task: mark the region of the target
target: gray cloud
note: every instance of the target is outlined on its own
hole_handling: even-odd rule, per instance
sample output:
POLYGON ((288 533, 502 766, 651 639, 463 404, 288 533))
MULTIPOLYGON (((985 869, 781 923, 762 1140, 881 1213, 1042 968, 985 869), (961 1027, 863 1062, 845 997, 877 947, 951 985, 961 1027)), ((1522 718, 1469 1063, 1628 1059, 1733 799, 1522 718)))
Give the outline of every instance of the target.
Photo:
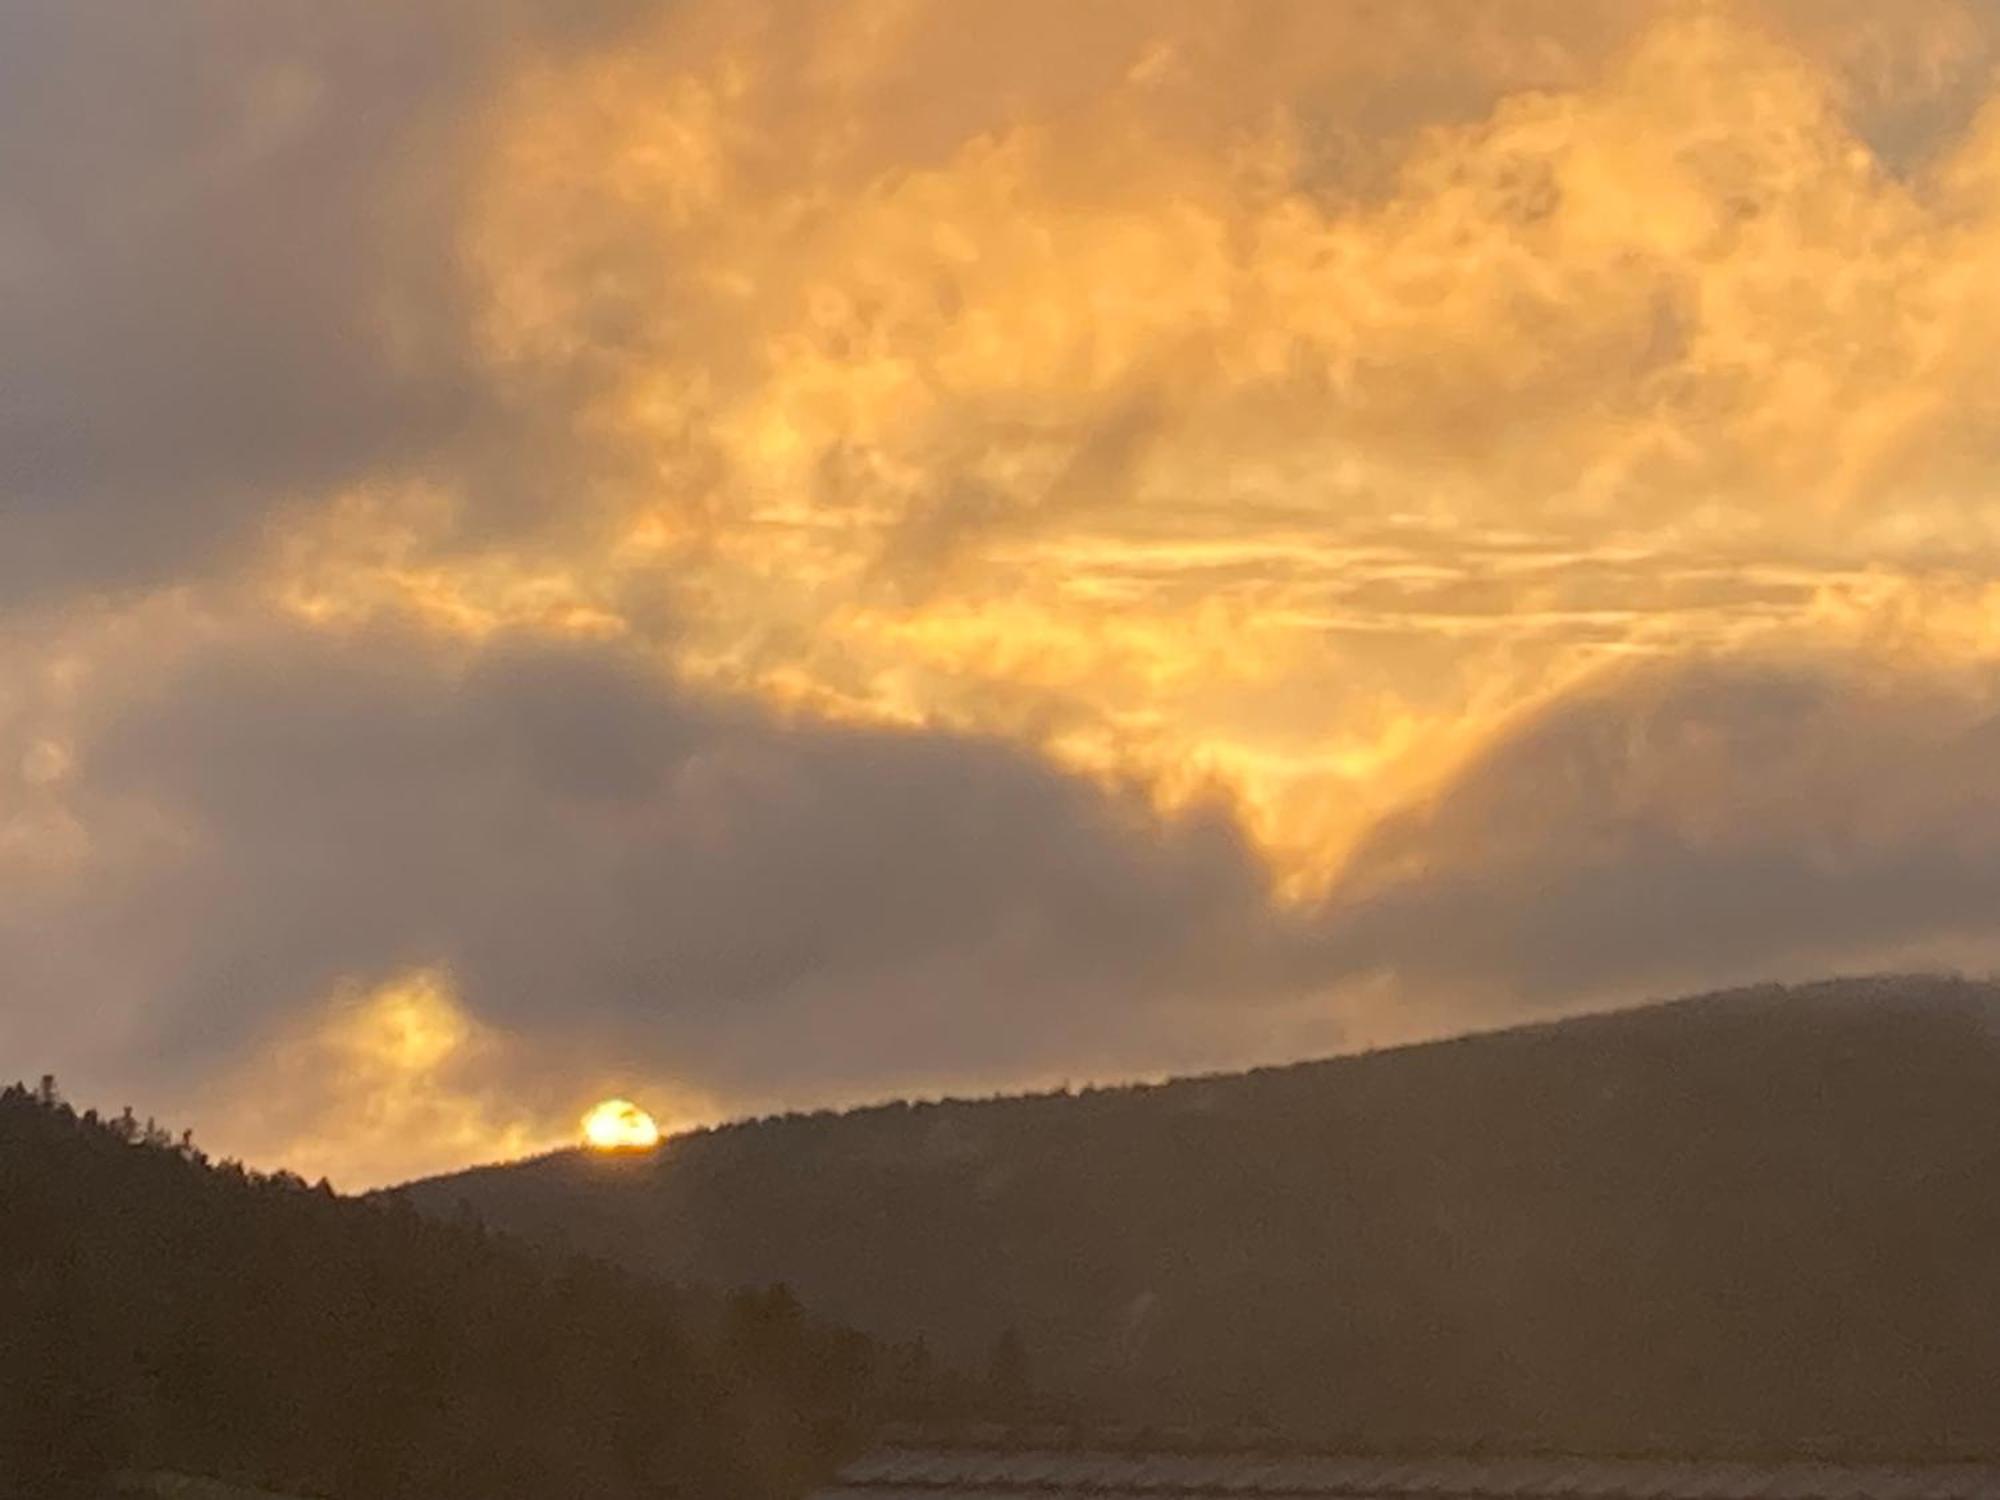
MULTIPOLYGON (((1223 812, 1159 819, 1139 797, 1100 789, 995 740, 808 724, 686 694, 622 651, 512 644, 467 654, 387 633, 337 640, 284 632, 237 644, 122 691, 80 738, 75 806, 98 848, 84 895, 36 935, 39 953, 118 954, 133 995, 103 998, 143 1020, 131 1043, 156 1068, 191 1077, 347 979, 375 980, 424 964, 446 966, 475 1016, 507 1034, 645 1064, 731 1097, 823 1096, 940 1076, 1007 1076, 1119 1056, 1158 1064, 1184 1059, 1188 1033, 1226 991, 1267 992, 1280 980, 1264 869, 1223 812)), ((75 997, 77 967, 41 970, 44 1013, 75 997)), ((37 980, 18 951, 6 963, 15 992, 37 980)))
POLYGON ((1456 1029, 1765 976, 1974 960, 1993 953, 2000 880, 2000 730, 1990 681, 1866 673, 1846 663, 1720 664, 1610 675, 1548 708, 1491 747, 1428 803, 1382 823, 1321 905, 1287 908, 1229 814, 1211 807, 1172 817, 995 739, 827 725, 689 691, 625 648, 504 640, 477 648, 386 630, 343 635, 258 626, 111 682, 81 719, 64 795, 91 853, 60 896, 46 883, 0 922, 0 982, 14 998, 11 1047, 85 1059, 106 1079, 189 1101, 322 1011, 329 994, 435 968, 502 1053, 471 1060, 480 1090, 507 1090, 535 1120, 559 1119, 579 1079, 613 1073, 674 1080, 720 1109, 1208 1066, 1456 1029))
POLYGON ((468 357, 456 239, 478 99, 517 49, 534 43, 545 54, 601 37, 636 7, 614 0, 570 4, 360 3, 332 8, 226 0, 149 7, 81 0, 0 8, 0 528, 0 589, 17 598, 78 585, 148 583, 209 566, 278 504, 316 498, 327 485, 414 470, 506 432, 468 357))
POLYGON ((1850 663, 1708 664, 1614 675, 1556 704, 1489 748, 1432 802, 1383 823, 1361 847, 1323 916, 1321 955, 1338 971, 1388 973, 1424 1009, 1462 1023, 1766 976, 1790 977, 1887 964, 1981 961, 1994 953, 2000 881, 2000 733, 1990 682, 1863 671, 1850 663))

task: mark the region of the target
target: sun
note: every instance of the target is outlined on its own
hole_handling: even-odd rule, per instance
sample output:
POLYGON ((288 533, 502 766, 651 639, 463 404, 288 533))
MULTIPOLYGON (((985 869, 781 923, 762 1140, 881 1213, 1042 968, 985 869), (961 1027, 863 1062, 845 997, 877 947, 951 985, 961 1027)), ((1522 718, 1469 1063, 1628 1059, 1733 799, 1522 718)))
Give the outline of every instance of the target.
POLYGON ((646 1149, 659 1144, 660 1132, 652 1117, 630 1101, 614 1097, 597 1104, 582 1119, 584 1142, 592 1149, 606 1151, 646 1149))

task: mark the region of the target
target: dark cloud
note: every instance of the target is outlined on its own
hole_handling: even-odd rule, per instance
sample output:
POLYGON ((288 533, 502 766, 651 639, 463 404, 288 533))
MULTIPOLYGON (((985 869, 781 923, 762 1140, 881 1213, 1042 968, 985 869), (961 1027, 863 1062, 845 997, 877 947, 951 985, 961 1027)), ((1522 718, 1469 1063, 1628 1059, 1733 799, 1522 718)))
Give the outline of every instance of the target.
POLYGON ((209 564, 271 509, 343 481, 416 471, 445 450, 504 432, 466 350, 465 290, 456 255, 468 153, 482 92, 520 47, 556 48, 600 36, 634 6, 600 0, 580 4, 364 3, 334 7, 228 0, 136 7, 101 0, 31 3, 0 8, 0 529, 0 591, 16 597, 79 585, 146 583, 209 564))
POLYGON ((1938 963, 1992 952, 2000 873, 2000 720, 1992 717, 1990 685, 1888 676, 1836 665, 1711 664, 1614 676, 1560 702, 1491 747, 1431 803, 1382 824, 1359 851, 1324 917, 1323 951, 1335 972, 1384 972, 1429 1011, 1469 1021, 1770 975, 1791 976, 1902 962, 1938 963))
POLYGON ((441 964, 476 1017, 510 1035, 649 1065, 729 1097, 823 1096, 939 1076, 1006 1075, 1108 1058, 1173 1061, 1190 1024, 1176 1007, 1214 1018, 1216 995, 1270 990, 1278 978, 1264 868, 1226 815, 1212 810, 1161 819, 1140 799, 1065 775, 1000 741, 796 722, 687 694, 620 650, 508 644, 468 654, 387 635, 336 640, 289 633, 215 651, 126 694, 84 735, 77 767, 81 812, 101 838, 90 896, 39 941, 81 950, 108 943, 127 955, 155 1067, 197 1070, 340 984, 441 964))
POLYGON ((477 648, 387 631, 342 635, 259 627, 107 687, 79 729, 66 797, 91 851, 64 895, 10 906, 0 946, 17 1045, 86 1058, 82 1019, 127 1018, 93 1055, 104 1073, 185 1098, 321 1012, 339 988, 441 971, 474 1022, 508 1046, 478 1078, 555 1118, 577 1079, 615 1071, 678 1082, 724 1109, 928 1088, 1180 1069, 1479 1025, 1762 976, 1959 961, 1990 952, 2000 888, 2000 729, 1989 683, 1864 674, 1846 667, 1714 665, 1610 676, 1556 704, 1499 741, 1430 802, 1379 826, 1321 906, 1287 909, 1230 816, 1211 807, 1172 817, 995 739, 809 722, 688 690, 627 649, 502 639, 477 648))
MULTIPOLYGON (((1386 822, 1364 844, 1324 906, 1289 914, 1232 819, 1214 808, 1171 817, 993 739, 803 722, 682 689, 624 649, 509 642, 472 651, 385 632, 335 638, 286 631, 242 640, 122 691, 80 738, 76 807, 99 845, 90 898, 39 934, 38 949, 119 952, 156 1061, 198 1067, 347 981, 442 964, 477 1017, 505 1033, 665 1066, 723 1098, 828 1097, 949 1077, 1133 1071, 1245 1054, 1288 1000, 1388 977, 1394 1014, 1346 1013, 1361 1035, 1434 1030, 1725 980, 1958 955, 1987 940, 2000 887, 2000 734, 1983 695, 1814 667, 1712 666, 1609 678, 1557 704, 1494 746, 1429 804, 1386 822)), ((42 983, 77 971, 43 963, 42 983)))

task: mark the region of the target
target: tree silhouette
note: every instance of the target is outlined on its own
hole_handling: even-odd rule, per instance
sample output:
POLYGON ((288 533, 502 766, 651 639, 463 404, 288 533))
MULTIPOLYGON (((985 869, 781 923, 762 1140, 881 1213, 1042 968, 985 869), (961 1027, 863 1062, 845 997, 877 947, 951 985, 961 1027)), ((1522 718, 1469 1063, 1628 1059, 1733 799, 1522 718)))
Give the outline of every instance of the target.
POLYGON ((231 1161, 211 1166, 190 1139, 126 1112, 108 1124, 75 1115, 48 1079, 0 1091, 0 1493, 58 1497, 126 1467, 215 1476, 338 1500, 589 1495, 609 1500, 678 1495, 754 1500, 799 1494, 852 1448, 893 1398, 901 1357, 811 1317, 782 1285, 726 1299, 665 1286, 581 1257, 553 1258, 466 1222, 430 1222, 402 1199, 344 1200, 289 1173, 256 1174, 231 1161))

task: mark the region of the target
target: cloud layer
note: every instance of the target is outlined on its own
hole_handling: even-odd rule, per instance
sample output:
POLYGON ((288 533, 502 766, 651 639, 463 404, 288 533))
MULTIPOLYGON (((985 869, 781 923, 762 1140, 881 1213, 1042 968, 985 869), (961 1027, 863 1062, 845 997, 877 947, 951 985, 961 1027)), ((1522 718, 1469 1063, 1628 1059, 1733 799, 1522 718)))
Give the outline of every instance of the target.
POLYGON ((388 1024, 442 1032, 441 1051, 417 1044, 409 1060, 425 1073, 478 1032, 496 1040, 480 1089, 509 1091, 522 1120, 563 1119, 605 1087, 649 1084, 655 1098, 760 1100, 855 1095, 927 1076, 1004 1076, 1130 1062, 1186 1064, 1192 1034, 1227 1045, 1217 995, 1268 998, 1285 979, 1267 872, 1224 808, 1160 816, 1137 789, 1103 788, 996 739, 820 723, 687 693, 630 649, 495 640, 474 651, 405 633, 369 631, 345 638, 292 629, 178 652, 107 693, 77 732, 65 811, 80 835, 70 867, 36 885, 0 980, 32 1023, 58 1027, 78 991, 124 1003, 102 1045, 146 1056, 159 1082, 199 1081, 222 1059, 296 1050, 296 1018, 318 1011, 339 1036, 351 1035, 355 995, 405 994, 388 1024))
POLYGON ((0 16, 0 984, 0 1047, 93 1087, 190 1107, 247 1151, 329 1161, 357 1180, 549 1137, 599 1084, 653 1088, 689 1113, 1260 1059, 1782 971, 1986 959, 1988 899, 2000 413, 1986 367, 2000 330, 2000 11, 1980 0, 1555 4, 829 3, 615 0, 312 7, 209 0, 141 17, 87 0, 0 16))

